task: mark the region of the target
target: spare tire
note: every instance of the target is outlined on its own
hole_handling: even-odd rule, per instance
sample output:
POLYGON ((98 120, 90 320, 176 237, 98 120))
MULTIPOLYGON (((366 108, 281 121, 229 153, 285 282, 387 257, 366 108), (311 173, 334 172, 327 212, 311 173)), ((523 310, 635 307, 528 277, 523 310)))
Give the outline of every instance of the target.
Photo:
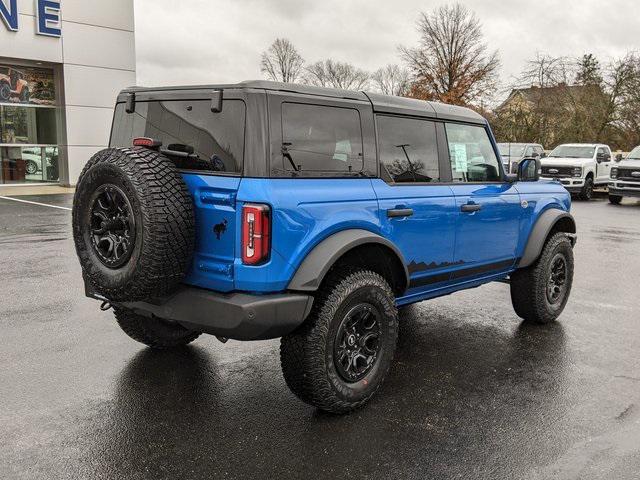
POLYGON ((96 153, 85 166, 79 178, 74 198, 72 216, 74 242, 85 279, 95 291, 112 301, 138 301, 165 295, 173 291, 186 274, 191 264, 195 239, 194 212, 192 200, 184 180, 172 162, 159 152, 139 147, 129 148, 109 148, 96 153))

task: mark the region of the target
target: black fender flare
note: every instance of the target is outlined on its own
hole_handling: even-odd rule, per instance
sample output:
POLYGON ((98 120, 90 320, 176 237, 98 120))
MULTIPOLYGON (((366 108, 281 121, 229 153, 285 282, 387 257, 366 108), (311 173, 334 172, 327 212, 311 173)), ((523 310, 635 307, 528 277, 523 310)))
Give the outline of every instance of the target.
POLYGON ((312 249, 297 269, 287 288, 296 291, 314 291, 318 289, 327 272, 342 255, 355 247, 366 244, 378 244, 387 247, 393 251, 403 266, 407 286, 409 282, 409 274, 403 255, 393 243, 381 236, 363 229, 350 229, 338 232, 326 238, 312 249))
MULTIPOLYGON (((555 208, 551 208, 543 212, 538 219, 532 229, 530 234, 522 257, 518 264, 518 268, 523 268, 531 265, 537 260, 541 253, 546 240, 550 232, 557 223, 563 219, 569 218, 570 230, 567 234, 576 234, 576 228, 575 220, 571 214, 563 210, 555 208)), ((575 244, 575 235, 572 235, 572 244, 575 244)))

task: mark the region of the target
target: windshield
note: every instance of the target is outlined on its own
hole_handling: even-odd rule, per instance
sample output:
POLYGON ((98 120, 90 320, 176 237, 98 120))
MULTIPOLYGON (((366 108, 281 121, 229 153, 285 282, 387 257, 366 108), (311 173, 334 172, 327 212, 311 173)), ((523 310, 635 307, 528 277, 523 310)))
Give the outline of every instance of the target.
POLYGON ((640 146, 637 146, 627 155, 626 160, 640 160, 640 146))
POLYGON ((525 150, 525 145, 519 144, 500 143, 498 145, 499 151, 501 156, 506 156, 519 157, 523 156, 524 148, 525 150))
POLYGON ((553 150, 549 156, 551 158, 555 157, 570 158, 592 158, 594 154, 595 147, 587 146, 580 146, 560 145, 553 150))

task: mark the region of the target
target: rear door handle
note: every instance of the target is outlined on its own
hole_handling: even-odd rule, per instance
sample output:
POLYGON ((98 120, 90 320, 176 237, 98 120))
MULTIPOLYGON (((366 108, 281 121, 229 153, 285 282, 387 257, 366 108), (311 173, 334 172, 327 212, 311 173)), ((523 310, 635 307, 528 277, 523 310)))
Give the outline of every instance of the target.
POLYGON ((482 206, 478 204, 465 204, 461 206, 461 211, 464 212, 475 212, 481 210, 482 206))
POLYGON ((394 217, 405 217, 412 216, 414 212, 413 213, 413 209, 409 208, 400 208, 396 209, 388 209, 387 212, 387 217, 391 218, 394 217))

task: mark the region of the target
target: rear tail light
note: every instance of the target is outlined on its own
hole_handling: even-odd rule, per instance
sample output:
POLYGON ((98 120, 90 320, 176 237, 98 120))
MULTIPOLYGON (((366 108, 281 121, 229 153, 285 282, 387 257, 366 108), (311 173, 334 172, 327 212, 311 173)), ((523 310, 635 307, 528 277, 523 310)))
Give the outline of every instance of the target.
POLYGON ((144 147, 152 149, 158 149, 162 145, 161 141, 146 137, 139 137, 133 139, 133 146, 137 146, 144 147))
POLYGON ((269 258, 270 248, 270 210, 269 206, 260 204, 245 204, 242 209, 242 260, 244 264, 250 265, 254 265, 265 262, 269 258))

